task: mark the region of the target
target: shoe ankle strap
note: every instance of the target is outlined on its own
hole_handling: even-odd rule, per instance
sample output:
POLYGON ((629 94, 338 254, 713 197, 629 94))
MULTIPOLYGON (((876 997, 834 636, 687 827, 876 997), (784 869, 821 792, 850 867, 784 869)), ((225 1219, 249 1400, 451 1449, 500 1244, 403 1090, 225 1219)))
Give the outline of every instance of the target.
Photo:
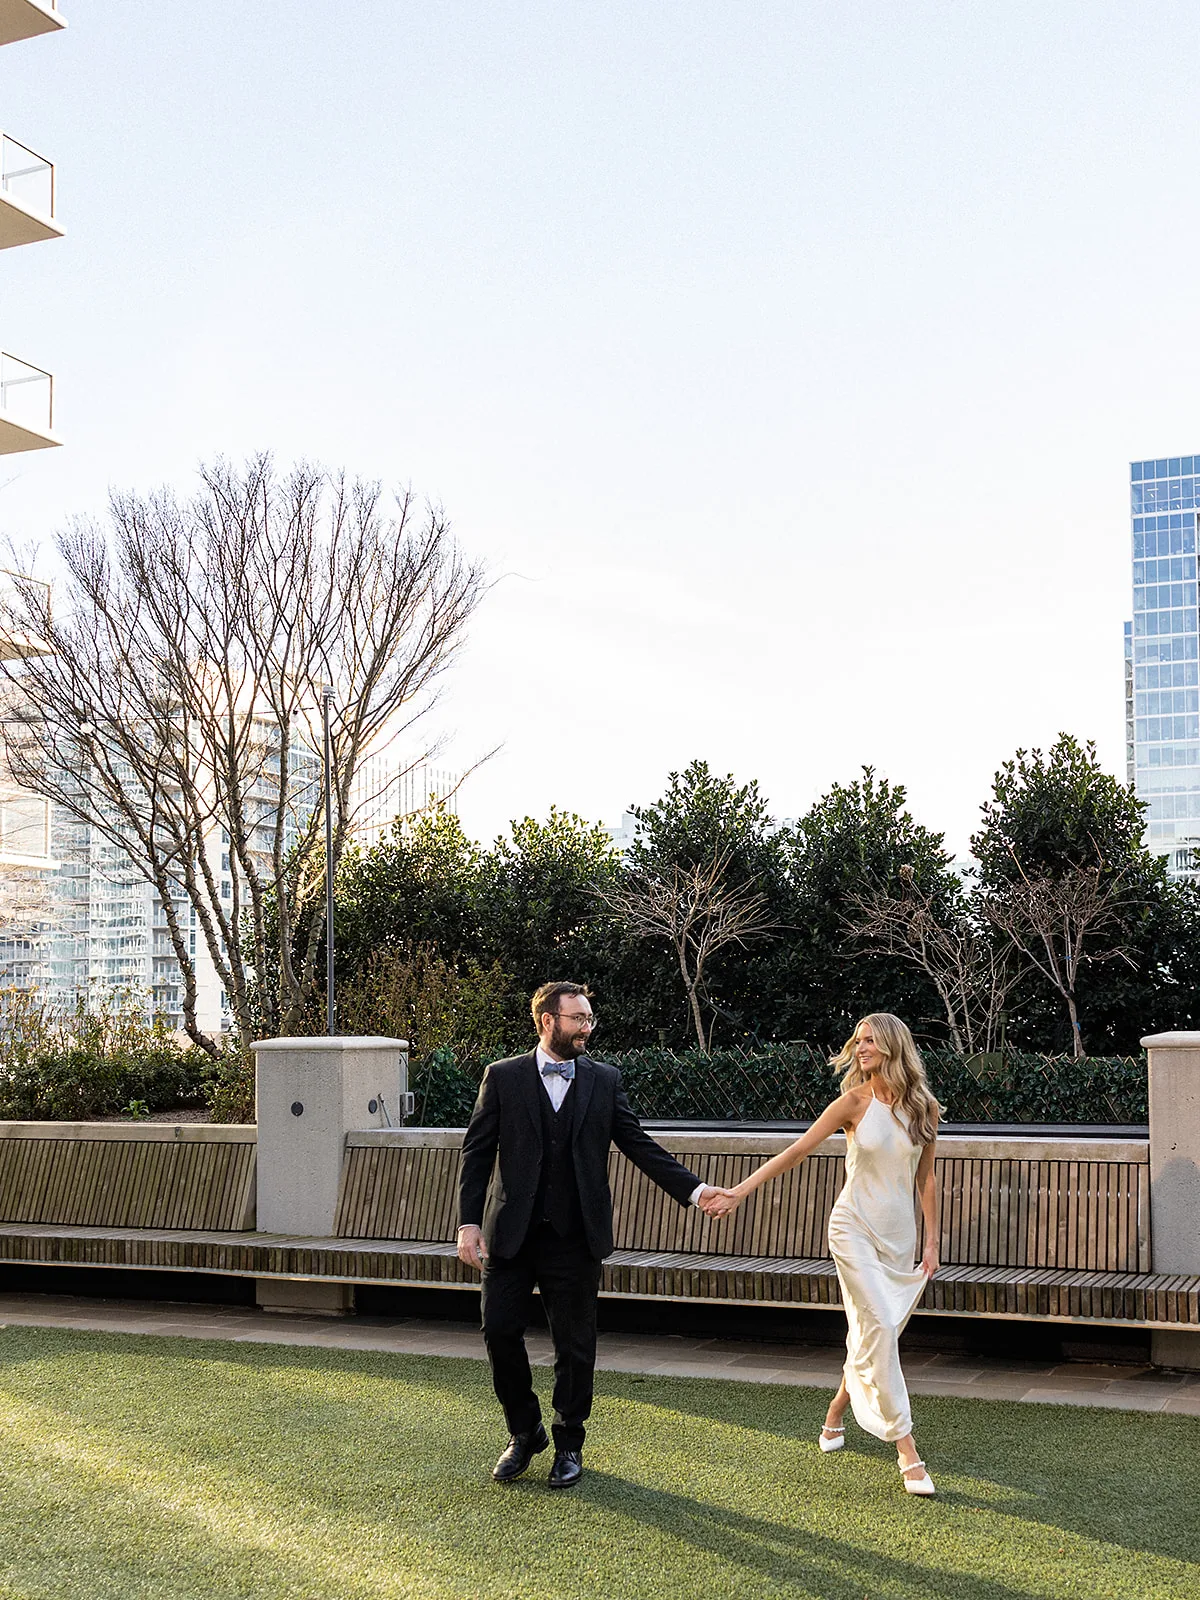
POLYGON ((899 1470, 903 1473, 915 1470, 919 1468, 924 1469, 926 1465, 925 1461, 919 1460, 914 1462, 905 1464, 897 1463, 899 1470))

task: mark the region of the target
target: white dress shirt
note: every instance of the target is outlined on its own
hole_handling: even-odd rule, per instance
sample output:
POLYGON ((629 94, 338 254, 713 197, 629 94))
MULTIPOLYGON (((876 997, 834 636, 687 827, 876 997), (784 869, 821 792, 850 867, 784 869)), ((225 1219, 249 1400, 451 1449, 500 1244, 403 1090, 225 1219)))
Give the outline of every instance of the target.
MULTIPOLYGON (((569 1081, 558 1073, 544 1074, 542 1070, 545 1063, 557 1064, 554 1058, 547 1053, 539 1044, 536 1048, 536 1063, 539 1077, 556 1113, 560 1110, 573 1080, 569 1081)), ((708 1186, 700 1183, 689 1196, 689 1204, 698 1206, 700 1197, 708 1186)))
POLYGON ((558 1073, 544 1074, 542 1069, 547 1064, 559 1064, 539 1044, 536 1049, 536 1062, 539 1076, 556 1113, 560 1110, 573 1080, 568 1080, 558 1073))

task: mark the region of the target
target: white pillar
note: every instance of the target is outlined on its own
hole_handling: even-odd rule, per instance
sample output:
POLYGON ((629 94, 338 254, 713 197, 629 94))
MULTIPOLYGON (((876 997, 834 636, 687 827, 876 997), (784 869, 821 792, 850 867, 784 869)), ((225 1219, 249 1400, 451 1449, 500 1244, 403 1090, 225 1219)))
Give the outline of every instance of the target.
MULTIPOLYGON (((1149 1056, 1149 1093, 1152 1270, 1157 1273, 1200 1274, 1200 1031, 1152 1035, 1141 1041, 1149 1056)), ((1156 1365, 1200 1370, 1200 1330, 1160 1330, 1152 1333, 1152 1359, 1156 1365)))
MULTIPOLYGON (((407 1096, 407 1042, 375 1036, 279 1038, 255 1043, 257 1120, 257 1229, 263 1233, 321 1239, 333 1237, 346 1133, 399 1125, 407 1096)), ((274 1309, 337 1314, 352 1308, 352 1286, 333 1283, 259 1279, 258 1304, 274 1309)))

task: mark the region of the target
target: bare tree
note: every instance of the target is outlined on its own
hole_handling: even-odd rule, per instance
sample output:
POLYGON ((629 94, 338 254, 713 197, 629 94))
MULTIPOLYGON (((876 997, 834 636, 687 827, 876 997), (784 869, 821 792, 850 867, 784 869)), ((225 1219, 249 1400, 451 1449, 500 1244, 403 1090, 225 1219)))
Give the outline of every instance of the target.
POLYGON ((407 492, 388 507, 379 487, 302 464, 281 478, 265 454, 237 471, 222 462, 202 470, 203 490, 182 505, 171 493, 113 496, 107 525, 79 522, 57 541, 68 581, 52 617, 41 586, 20 583, 7 625, 44 639, 50 653, 0 662, 11 705, 4 731, 9 765, 18 783, 55 801, 125 853, 153 886, 162 907, 169 944, 183 975, 185 1028, 195 1043, 214 1054, 220 1045, 198 1025, 195 928, 216 970, 243 1041, 259 1025, 281 1033, 297 1029, 317 985, 317 959, 325 922, 317 893, 324 866, 324 812, 320 770, 320 687, 334 685, 332 782, 333 864, 336 869, 351 829, 350 793, 363 758, 428 712, 440 674, 455 657, 483 590, 480 569, 462 557, 441 512, 420 513, 407 492))
POLYGON ((1012 960, 1016 945, 1010 935, 1001 944, 965 903, 947 906, 945 894, 936 895, 918 885, 912 867, 905 864, 899 871, 901 886, 897 892, 881 889, 854 897, 846 922, 849 931, 861 942, 913 963, 930 979, 941 999, 953 1047, 963 1055, 994 1050, 1007 997, 1029 966, 1012 960))
POLYGON ((995 926, 1019 948, 1062 997, 1069 1015, 1075 1059, 1085 1056, 1077 1002, 1077 985, 1082 966, 1117 959, 1135 965, 1127 946, 1120 941, 1124 911, 1128 903, 1121 874, 1108 871, 1101 860, 1092 865, 1078 864, 1057 875, 1029 876, 1011 846, 1008 851, 1016 872, 1007 885, 984 898, 984 910, 995 926))
POLYGON ((707 963, 717 951, 731 944, 743 945, 751 939, 769 934, 779 925, 763 915, 767 905, 765 897, 749 886, 729 887, 724 879, 732 854, 727 850, 687 868, 676 864, 669 869, 633 869, 617 886, 595 890, 599 898, 623 920, 634 936, 666 939, 674 950, 687 995, 699 1051, 710 1053, 712 1024, 706 1032, 702 1008, 707 963))

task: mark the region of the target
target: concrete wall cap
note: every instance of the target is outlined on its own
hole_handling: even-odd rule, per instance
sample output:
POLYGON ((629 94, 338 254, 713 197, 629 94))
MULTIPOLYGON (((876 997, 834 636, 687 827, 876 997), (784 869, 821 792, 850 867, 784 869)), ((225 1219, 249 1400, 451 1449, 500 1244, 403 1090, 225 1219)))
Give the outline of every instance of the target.
POLYGON ((1170 1032, 1148 1036, 1141 1039, 1141 1046, 1146 1049, 1200 1049, 1200 1032, 1170 1032))
MULTIPOLYGON (((1149 1145, 1145 1139, 1084 1139, 1067 1136, 1020 1135, 991 1136, 951 1135, 938 1137, 938 1152, 942 1158, 995 1159, 1104 1163, 1115 1162, 1143 1166, 1149 1164, 1149 1145)), ((671 1153, 775 1155, 793 1143, 798 1135, 792 1133, 695 1131, 689 1132, 654 1129, 651 1136, 671 1153)), ((465 1129, 402 1128, 349 1131, 344 1138, 347 1148, 388 1147, 410 1149, 460 1148, 465 1129)), ((842 1155, 845 1150, 844 1136, 838 1132, 819 1146, 816 1155, 842 1155)))
POLYGON ((252 1124, 164 1123, 137 1121, 114 1123, 23 1121, 0 1121, 0 1140, 16 1139, 161 1143, 255 1143, 257 1136, 256 1126, 252 1124))
POLYGON ((377 1049, 382 1050, 408 1050, 408 1041, 378 1036, 296 1036, 277 1038, 254 1042, 251 1047, 255 1052, 266 1051, 333 1051, 377 1049))

